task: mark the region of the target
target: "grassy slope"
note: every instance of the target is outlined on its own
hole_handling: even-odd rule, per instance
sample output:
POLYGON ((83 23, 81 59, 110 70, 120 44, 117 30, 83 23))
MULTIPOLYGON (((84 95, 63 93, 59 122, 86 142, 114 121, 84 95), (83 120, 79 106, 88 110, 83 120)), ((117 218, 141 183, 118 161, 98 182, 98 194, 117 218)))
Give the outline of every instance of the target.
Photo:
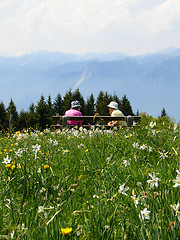
POLYGON ((159 118, 153 128, 150 123, 155 121, 150 117, 144 117, 140 127, 135 130, 129 129, 112 132, 97 131, 81 132, 76 131, 53 133, 46 131, 42 133, 16 133, 12 139, 1 135, 0 156, 1 160, 0 167, 1 172, 0 205, 0 235, 7 239, 40 239, 164 239, 178 239, 180 215, 178 207, 180 192, 180 187, 173 187, 178 174, 176 170, 180 170, 179 159, 180 132, 175 128, 175 124, 167 119, 159 118), (69 228, 70 233, 65 236, 61 232, 61 228, 69 228), (4 158, 8 156, 11 161, 9 165, 4 163, 4 158), (148 210, 147 215, 143 214, 142 210, 148 210), (154 182, 150 181, 154 177, 154 182))

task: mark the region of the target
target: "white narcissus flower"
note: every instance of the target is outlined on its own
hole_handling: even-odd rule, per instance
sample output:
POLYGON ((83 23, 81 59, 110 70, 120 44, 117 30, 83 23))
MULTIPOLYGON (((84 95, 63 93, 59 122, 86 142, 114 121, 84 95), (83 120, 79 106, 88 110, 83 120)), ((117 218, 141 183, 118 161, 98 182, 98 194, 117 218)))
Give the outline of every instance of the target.
POLYGON ((37 145, 32 145, 33 151, 36 152, 40 151, 41 145, 35 144, 37 145))
POLYGON ((126 185, 124 184, 120 186, 118 192, 124 195, 127 195, 126 191, 128 191, 129 187, 123 187, 126 185))
POLYGON ((153 148, 149 146, 149 152, 152 152, 153 150, 153 148))
MULTIPOLYGON (((174 150, 174 151, 177 156, 178 154, 178 153, 174 147, 171 148, 174 150)), ((177 169, 176 171, 178 171, 177 169)))
POLYGON ((66 150, 62 150, 63 152, 63 154, 70 152, 69 151, 67 148, 66 150))
POLYGON ((135 206, 137 206, 139 201, 139 198, 136 197, 135 192, 136 191, 132 190, 132 196, 131 197, 135 204, 135 206))
POLYGON ((179 210, 180 205, 178 201, 178 204, 172 204, 171 206, 173 210, 177 213, 179 210))
POLYGON ((180 175, 178 174, 175 180, 173 180, 175 184, 173 187, 177 187, 180 186, 180 175))
POLYGON ((137 142, 135 143, 134 141, 133 146, 134 148, 138 148, 139 147, 139 143, 137 142))
POLYGON ((11 157, 10 159, 8 155, 3 159, 5 160, 1 163, 8 164, 10 164, 11 160, 11 157))
POLYGON ((149 176, 153 179, 147 180, 148 185, 149 184, 150 184, 150 188, 153 188, 154 186, 158 187, 159 183, 159 181, 160 181, 158 177, 155 176, 155 174, 149 174, 149 176))
POLYGON ((180 171, 178 170, 176 170, 176 171, 178 175, 176 176, 180 176, 180 171))
POLYGON ((43 186, 40 191, 40 193, 42 193, 46 191, 46 190, 43 186))
POLYGON ((82 146, 83 149, 85 147, 84 144, 82 144, 82 143, 78 145, 79 150, 82 146))
POLYGON ((52 144, 53 142, 52 138, 51 138, 47 141, 52 144))
POLYGON ((129 161, 125 160, 123 160, 123 165, 124 163, 125 167, 130 166, 130 165, 129 161))
POLYGON ((27 231, 28 229, 29 228, 25 228, 25 224, 23 222, 21 228, 23 231, 27 231))
POLYGON ((58 145, 58 141, 56 140, 54 140, 53 145, 56 146, 58 145))
POLYGON ((162 151, 164 152, 160 152, 159 150, 160 156, 160 158, 164 159, 168 157, 168 152, 162 151))
POLYGON ((32 145, 33 150, 35 153, 35 160, 37 157, 37 152, 40 151, 41 145, 35 144, 37 145, 32 145))
POLYGON ((180 210, 179 212, 180 208, 180 204, 178 201, 178 204, 172 204, 171 207, 175 212, 175 216, 177 216, 179 221, 180 221, 180 210))
POLYGON ((145 209, 140 211, 142 212, 140 212, 139 216, 142 222, 145 218, 146 219, 149 220, 150 218, 149 214, 150 214, 151 211, 148 211, 147 208, 143 208, 145 209))
POLYGON ((9 235, 11 235, 11 239, 14 239, 14 235, 15 231, 13 230, 11 234, 9 235))
POLYGON ((93 195, 93 198, 99 199, 99 196, 95 195, 93 195))
POLYGON ((156 122, 152 122, 154 121, 150 122, 149 126, 152 128, 154 128, 156 126, 156 122))
POLYGON ((21 149, 19 149, 16 151, 15 152, 16 156, 21 157, 23 153, 24 150, 20 148, 21 149))
POLYGON ((139 148, 140 150, 144 150, 148 148, 145 144, 141 145, 139 148))
POLYGON ((174 126, 173 130, 176 132, 178 126, 179 125, 175 123, 174 126))
POLYGON ((44 212, 44 208, 41 206, 39 206, 38 209, 38 213, 44 212))

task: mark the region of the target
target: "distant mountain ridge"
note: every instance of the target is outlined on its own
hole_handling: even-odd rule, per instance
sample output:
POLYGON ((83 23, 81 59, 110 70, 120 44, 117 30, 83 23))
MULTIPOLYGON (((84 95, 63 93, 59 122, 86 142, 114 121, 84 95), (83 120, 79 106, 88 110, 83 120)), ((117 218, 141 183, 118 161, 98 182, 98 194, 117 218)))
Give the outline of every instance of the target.
POLYGON ((151 54, 147 54, 138 56, 128 56, 121 53, 112 53, 108 54, 98 53, 90 53, 83 55, 67 54, 59 52, 47 52, 45 51, 33 53, 17 57, 4 57, 0 56, 0 101, 2 101, 7 105, 12 98, 19 110, 28 108, 33 101, 36 104, 42 94, 46 97, 50 94, 53 100, 59 92, 63 97, 69 89, 79 88, 85 100, 92 92, 96 98, 101 89, 110 93, 115 93, 121 98, 125 93, 132 104, 134 113, 138 110, 142 112, 146 111, 150 115, 156 116, 160 115, 163 106, 169 115, 179 121, 180 119, 179 107, 180 97, 180 49, 169 48, 163 51, 151 54))

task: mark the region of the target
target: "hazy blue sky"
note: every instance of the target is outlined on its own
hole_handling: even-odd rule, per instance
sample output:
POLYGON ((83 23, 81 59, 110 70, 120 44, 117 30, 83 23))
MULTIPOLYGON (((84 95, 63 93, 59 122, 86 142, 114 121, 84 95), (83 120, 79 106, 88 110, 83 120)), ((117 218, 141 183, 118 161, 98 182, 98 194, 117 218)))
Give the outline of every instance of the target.
POLYGON ((68 53, 76 53, 81 54, 89 52, 102 52, 106 53, 113 52, 121 52, 127 54, 134 55, 157 51, 172 46, 178 48, 180 47, 180 0, 0 0, 0 55, 9 56, 22 54, 40 50, 57 51, 68 53))

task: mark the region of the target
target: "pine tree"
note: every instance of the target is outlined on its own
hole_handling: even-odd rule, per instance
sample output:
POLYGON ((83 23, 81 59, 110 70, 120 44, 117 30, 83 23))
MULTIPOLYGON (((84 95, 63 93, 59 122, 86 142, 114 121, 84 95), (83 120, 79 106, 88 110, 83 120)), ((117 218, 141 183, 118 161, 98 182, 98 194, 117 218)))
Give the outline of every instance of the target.
POLYGON ((37 125, 37 120, 36 116, 35 107, 34 103, 31 103, 30 107, 29 105, 28 117, 27 122, 28 128, 32 127, 30 128, 35 128, 36 123, 37 125))
POLYGON ((104 104, 104 95, 103 91, 100 91, 96 101, 96 113, 98 113, 100 115, 105 115, 103 113, 105 112, 103 111, 105 107, 104 104))
POLYGON ((107 106, 112 99, 113 99, 111 95, 109 95, 106 91, 104 95, 103 91, 100 91, 100 92, 97 98, 96 105, 96 112, 99 114, 103 116, 108 115, 109 115, 108 107, 107 106))
POLYGON ((109 115, 109 111, 107 106, 110 102, 114 100, 112 95, 110 94, 107 93, 109 92, 105 92, 104 97, 104 103, 106 107, 105 110, 106 110, 105 115, 109 115))
POLYGON ((48 97, 47 103, 48 109, 49 123, 51 126, 52 124, 52 114, 53 116, 55 114, 55 110, 54 110, 51 98, 50 94, 48 97))
POLYGON ((95 102, 93 94, 91 94, 90 97, 87 98, 86 109, 85 115, 86 114, 88 116, 94 116, 95 112, 95 102))
POLYGON ((42 95, 39 102, 38 103, 36 107, 36 108, 37 124, 40 130, 42 130, 46 128, 46 127, 50 125, 49 112, 49 108, 47 104, 43 95, 42 95))
POLYGON ((18 128, 19 122, 19 118, 17 110, 15 105, 12 99, 11 100, 7 108, 8 115, 8 119, 10 119, 10 115, 12 115, 13 120, 13 124, 12 126, 16 131, 18 128))
POLYGON ((47 104, 50 110, 51 109, 52 109, 53 106, 51 96, 49 95, 48 97, 47 104))
POLYGON ((73 100, 73 97, 71 89, 67 92, 66 93, 63 99, 63 108, 62 106, 63 110, 63 115, 66 111, 66 110, 70 109, 71 105, 71 101, 73 100))
POLYGON ((134 114, 132 110, 132 108, 130 102, 127 98, 125 94, 122 99, 122 111, 125 116, 131 115, 132 117, 134 114))
POLYGON ((165 108, 163 108, 161 112, 161 117, 168 117, 167 113, 166 112, 165 108))
POLYGON ((81 111, 84 116, 85 112, 85 102, 83 97, 79 90, 80 89, 76 89, 74 93, 72 95, 72 99, 73 101, 78 100, 80 102, 81 106, 81 111))
POLYGON ((19 125, 18 129, 21 130, 24 128, 28 128, 28 113, 23 110, 21 110, 19 116, 19 125))
POLYGON ((64 114, 63 109, 63 102, 62 98, 60 94, 58 94, 54 101, 53 105, 55 114, 63 115, 64 114))
POLYGON ((8 128, 8 119, 6 110, 5 106, 3 102, 0 102, 0 132, 3 128, 4 129, 8 128))
POLYGON ((136 116, 140 116, 140 113, 138 109, 137 110, 136 116))

